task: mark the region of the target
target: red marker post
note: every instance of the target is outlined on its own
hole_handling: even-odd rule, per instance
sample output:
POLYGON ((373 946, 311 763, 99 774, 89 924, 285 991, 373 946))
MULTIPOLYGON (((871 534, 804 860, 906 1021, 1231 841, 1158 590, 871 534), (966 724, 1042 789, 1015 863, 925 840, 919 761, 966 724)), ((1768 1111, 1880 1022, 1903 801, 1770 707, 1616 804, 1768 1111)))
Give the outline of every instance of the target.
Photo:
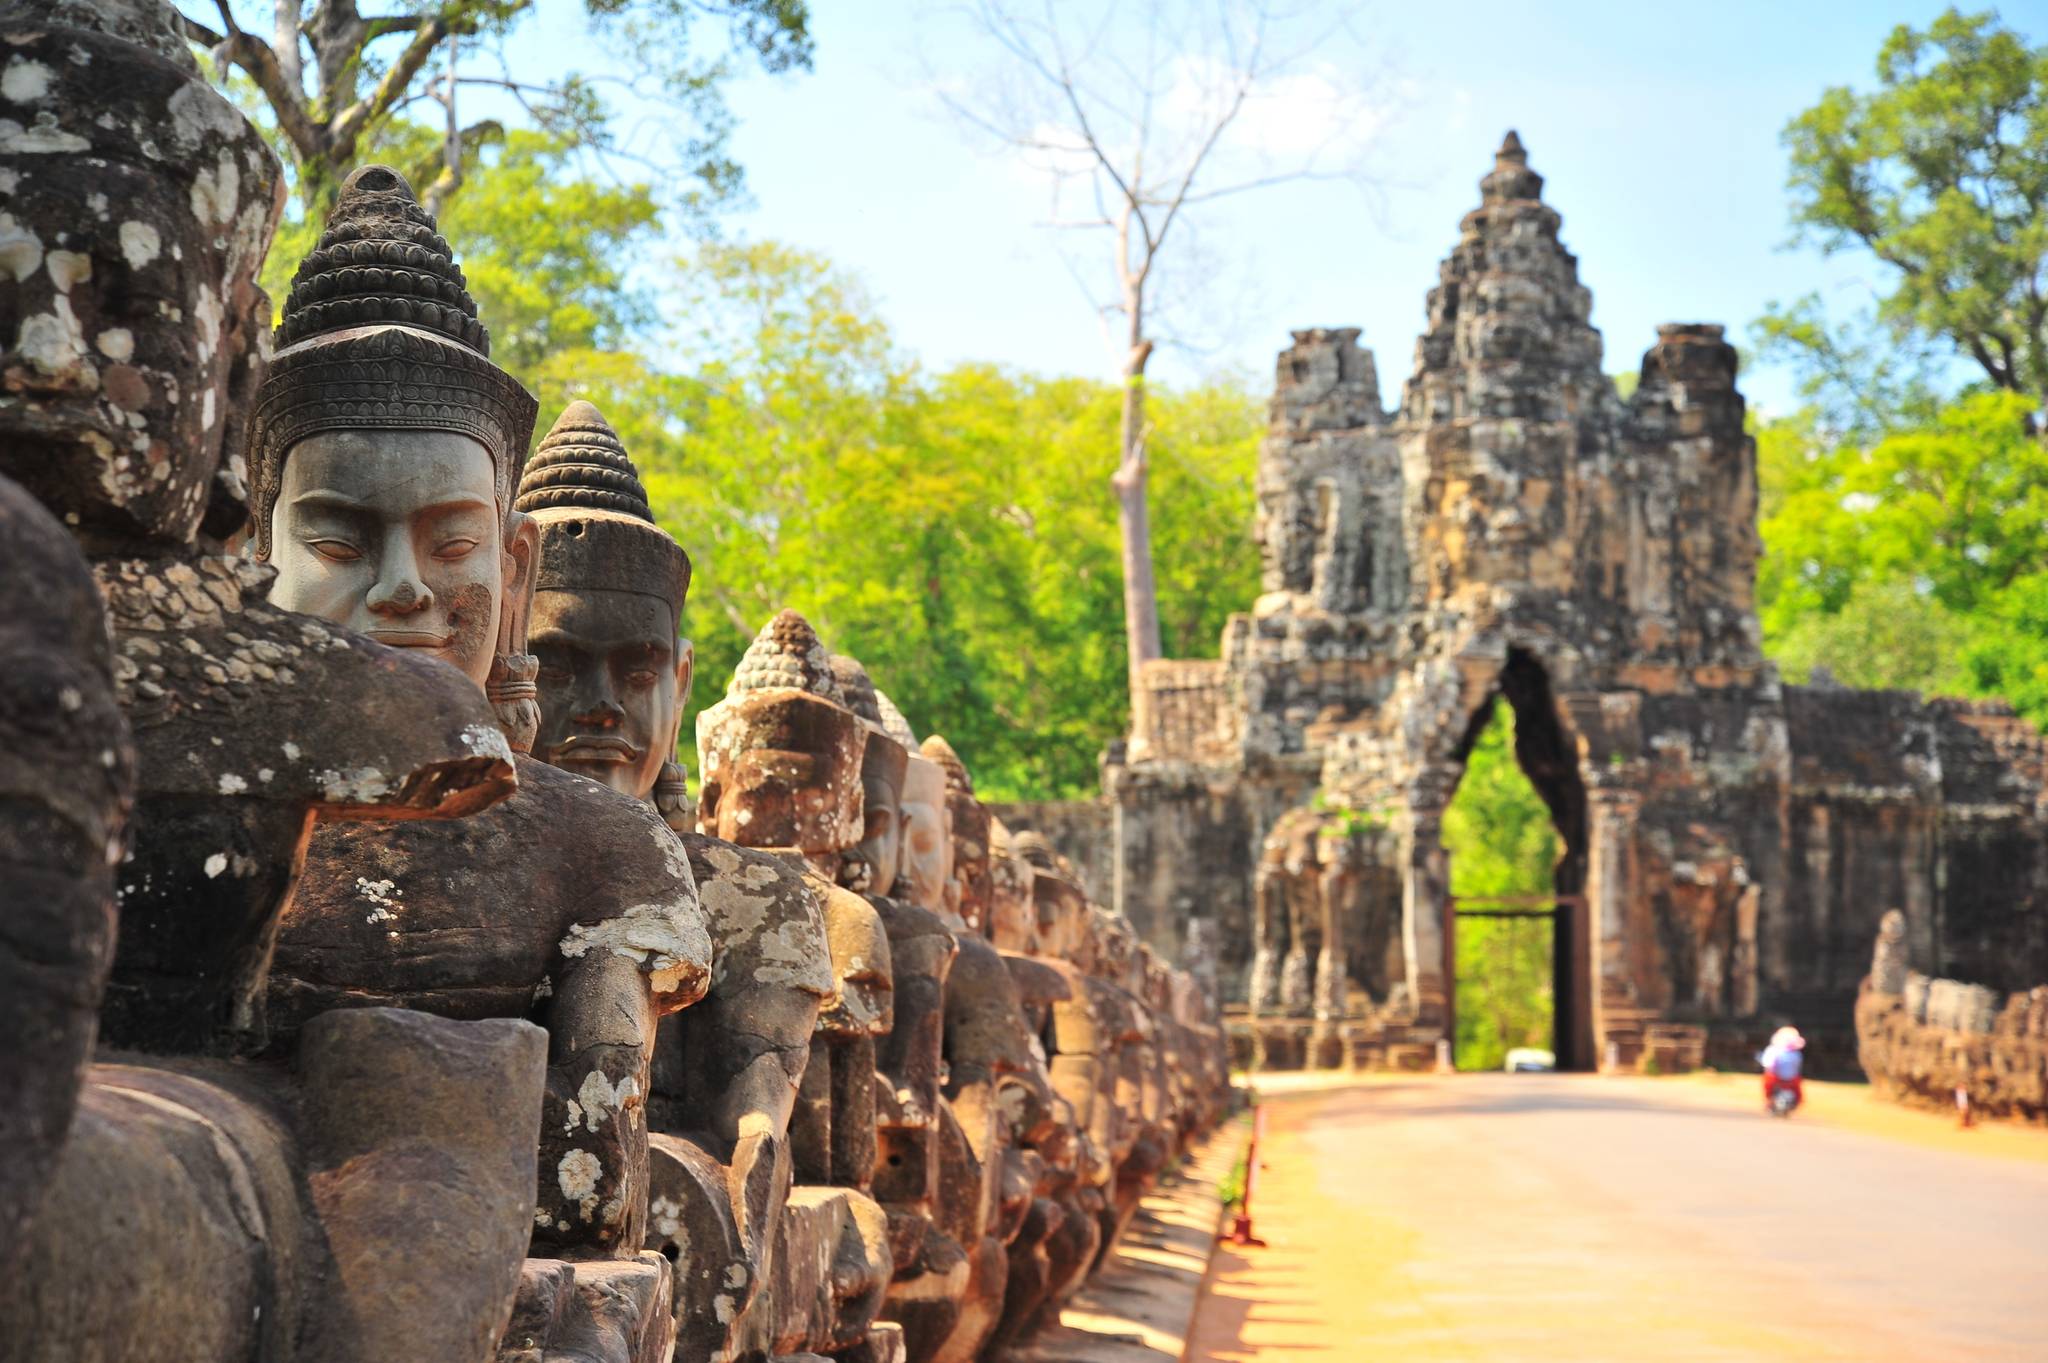
POLYGON ((1263 1106, 1255 1106, 1253 1135, 1247 1154, 1246 1175, 1242 1198, 1230 1231, 1224 1238, 1227 1243, 1242 1247, 1265 1247, 1265 1242, 1253 1235, 1252 1208, 1259 1167, 1259 1151, 1265 1120, 1263 1106))

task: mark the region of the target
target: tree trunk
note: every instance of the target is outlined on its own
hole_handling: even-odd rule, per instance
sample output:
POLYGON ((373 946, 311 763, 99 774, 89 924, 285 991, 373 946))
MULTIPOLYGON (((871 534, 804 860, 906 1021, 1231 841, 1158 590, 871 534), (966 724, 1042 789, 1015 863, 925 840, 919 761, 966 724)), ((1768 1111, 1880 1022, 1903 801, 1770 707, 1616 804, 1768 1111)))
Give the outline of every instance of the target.
POLYGON ((1142 336, 1141 323, 1134 318, 1130 345, 1123 371, 1124 381, 1120 427, 1120 462, 1112 481, 1118 501, 1123 569, 1130 698, 1134 734, 1143 733, 1141 674, 1144 663, 1162 656, 1148 513, 1144 384, 1152 343, 1142 336))

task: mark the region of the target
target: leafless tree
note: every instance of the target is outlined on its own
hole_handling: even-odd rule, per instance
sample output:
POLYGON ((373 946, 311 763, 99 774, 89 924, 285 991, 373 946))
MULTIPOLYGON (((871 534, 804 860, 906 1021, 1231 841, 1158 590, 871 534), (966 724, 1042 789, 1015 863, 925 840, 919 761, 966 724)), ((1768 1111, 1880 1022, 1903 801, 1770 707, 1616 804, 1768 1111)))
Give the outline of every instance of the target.
MULTIPOLYGON (((1248 113, 1288 81, 1317 80, 1310 69, 1322 44, 1346 30, 1350 16, 1324 4, 1295 14, 1257 0, 1155 0, 1139 5, 1032 5, 1001 0, 972 0, 961 12, 998 60, 987 78, 939 83, 942 101, 963 123, 1046 172, 1054 184, 1053 228, 1101 234, 1110 245, 1111 282, 1097 301, 1105 321, 1117 323, 1122 403, 1117 464, 1111 480, 1119 511, 1131 699, 1135 716, 1142 701, 1141 672, 1162 653, 1147 501, 1146 372, 1157 345, 1163 263, 1170 243, 1184 257, 1191 216, 1208 203, 1285 182, 1311 178, 1356 178, 1359 167, 1340 163, 1346 139, 1337 109, 1325 111, 1332 132, 1281 157, 1234 143, 1248 113), (1085 206, 1077 215, 1068 210, 1077 197, 1085 206)), ((1364 90, 1333 91, 1333 99, 1363 101, 1364 90)))

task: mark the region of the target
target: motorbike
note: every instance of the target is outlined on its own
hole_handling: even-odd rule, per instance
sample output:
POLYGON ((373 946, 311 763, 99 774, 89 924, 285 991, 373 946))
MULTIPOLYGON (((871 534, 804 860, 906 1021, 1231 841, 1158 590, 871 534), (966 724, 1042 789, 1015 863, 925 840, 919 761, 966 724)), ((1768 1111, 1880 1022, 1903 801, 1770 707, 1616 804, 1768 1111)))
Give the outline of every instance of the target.
POLYGON ((1786 1119, 1795 1111, 1802 1101, 1801 1086, 1798 1080, 1773 1080, 1768 1089, 1768 1109, 1773 1116, 1786 1119))

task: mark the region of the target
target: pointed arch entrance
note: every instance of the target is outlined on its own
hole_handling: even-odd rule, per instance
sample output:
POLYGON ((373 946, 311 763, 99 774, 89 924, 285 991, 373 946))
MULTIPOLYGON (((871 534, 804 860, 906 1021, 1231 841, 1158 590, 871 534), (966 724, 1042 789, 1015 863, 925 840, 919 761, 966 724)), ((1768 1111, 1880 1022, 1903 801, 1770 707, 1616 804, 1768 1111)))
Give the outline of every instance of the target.
POLYGON ((1451 892, 1450 856, 1442 841, 1442 816, 1456 790, 1472 751, 1501 704, 1509 706, 1515 720, 1514 758, 1548 812, 1562 849, 1552 869, 1550 894, 1522 902, 1467 905, 1472 915, 1529 914, 1549 917, 1552 925, 1550 962, 1553 1008, 1553 1046, 1560 1069, 1595 1069, 1593 927, 1586 899, 1590 846, 1587 785, 1580 768, 1579 747, 1564 718, 1546 668, 1533 650, 1510 646, 1489 690, 1468 714, 1435 779, 1423 784, 1443 793, 1441 806, 1409 811, 1407 880, 1403 894, 1404 938, 1414 990, 1426 1011, 1433 1002, 1440 1008, 1446 1037, 1455 1038, 1458 1001, 1457 930, 1461 904, 1451 892))

